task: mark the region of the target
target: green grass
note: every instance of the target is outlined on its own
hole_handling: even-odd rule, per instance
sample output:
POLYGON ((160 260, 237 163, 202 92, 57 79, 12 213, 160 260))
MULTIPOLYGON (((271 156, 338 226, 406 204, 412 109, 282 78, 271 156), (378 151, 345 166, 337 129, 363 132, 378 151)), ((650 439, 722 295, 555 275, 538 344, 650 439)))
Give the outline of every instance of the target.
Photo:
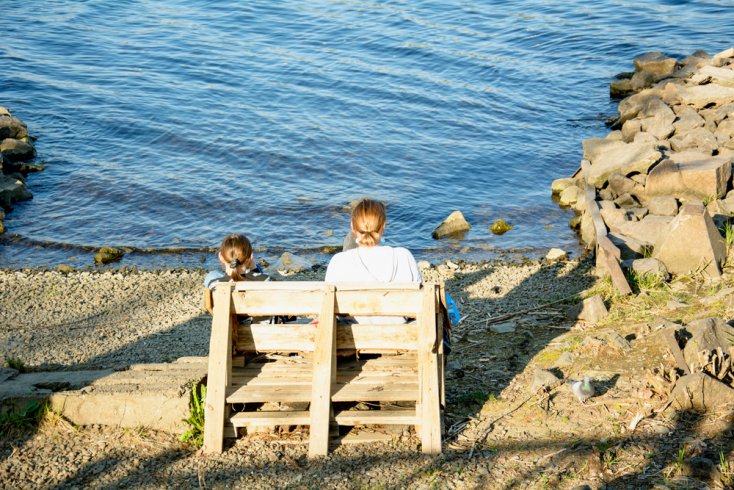
POLYGON ((720 232, 725 239, 726 243, 727 249, 729 249, 734 241, 734 227, 731 221, 727 220, 719 229, 720 232))
POLYGON ((199 447, 203 446, 204 424, 204 403, 206 399, 206 385, 199 385, 197 391, 197 386, 194 386, 191 397, 189 418, 183 419, 190 427, 189 429, 179 436, 179 440, 183 442, 187 442, 199 447))
POLYGON ((46 403, 42 404, 36 401, 31 401, 21 408, 16 406, 10 405, 0 406, 0 437, 5 437, 13 431, 29 429, 37 427, 46 410, 46 403))
POLYGON ((26 364, 21 359, 14 357, 5 357, 6 364, 9 368, 17 370, 20 373, 24 373, 28 371, 26 364))

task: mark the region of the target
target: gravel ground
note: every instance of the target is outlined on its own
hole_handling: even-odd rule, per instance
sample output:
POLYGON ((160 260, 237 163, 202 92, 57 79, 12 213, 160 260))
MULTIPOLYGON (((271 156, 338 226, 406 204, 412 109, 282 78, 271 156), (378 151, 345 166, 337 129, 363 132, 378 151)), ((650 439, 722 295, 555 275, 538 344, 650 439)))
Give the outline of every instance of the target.
MULTIPOLYGON (((397 434, 390 443, 340 446, 323 460, 307 460, 307 436, 299 431, 250 435, 233 440, 222 455, 203 458, 195 448, 179 442, 174 435, 141 429, 127 430, 104 427, 74 427, 50 414, 32 427, 15 427, 0 439, 0 488, 335 488, 342 489, 415 488, 573 488, 583 483, 597 488, 651 488, 659 482, 669 488, 722 488, 725 474, 696 480, 675 465, 682 443, 690 455, 705 455, 710 461, 732 453, 731 419, 692 420, 668 419, 645 422, 631 435, 622 429, 642 406, 661 406, 664 400, 644 395, 644 382, 624 375, 593 402, 581 407, 564 385, 542 396, 532 397, 533 373, 537 367, 549 368, 561 352, 572 351, 577 363, 563 369, 565 375, 575 375, 590 366, 607 373, 624 373, 633 358, 640 364, 667 362, 665 356, 645 361, 644 352, 658 352, 652 335, 634 342, 633 354, 585 349, 582 339, 594 333, 593 327, 566 319, 565 311, 576 295, 594 284, 586 261, 573 261, 557 264, 454 264, 450 262, 423 269, 424 280, 445 280, 448 291, 459 304, 463 319, 453 332, 454 349, 447 374, 446 438, 443 456, 422 456, 412 430, 397 434), (513 332, 498 335, 490 329, 499 321, 508 322, 513 332)), ((201 286, 204 270, 154 271, 61 272, 30 270, 0 272, 0 352, 32 369, 124 368, 132 363, 171 361, 179 357, 206 355, 211 318, 201 311, 201 286)), ((319 280, 324 275, 322 269, 281 280, 319 280)), ((622 334, 635 326, 619 325, 622 334)))

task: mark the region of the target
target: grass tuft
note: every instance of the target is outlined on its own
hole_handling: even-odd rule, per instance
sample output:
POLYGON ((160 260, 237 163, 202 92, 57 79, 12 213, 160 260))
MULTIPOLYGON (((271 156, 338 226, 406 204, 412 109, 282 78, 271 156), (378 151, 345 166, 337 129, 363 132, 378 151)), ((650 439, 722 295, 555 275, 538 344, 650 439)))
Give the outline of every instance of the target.
POLYGON ((191 427, 178 437, 181 442, 187 442, 199 447, 203 446, 204 424, 204 403, 206 399, 206 385, 199 385, 197 391, 197 386, 194 386, 191 396, 190 409, 190 413, 189 417, 183 420, 191 427))

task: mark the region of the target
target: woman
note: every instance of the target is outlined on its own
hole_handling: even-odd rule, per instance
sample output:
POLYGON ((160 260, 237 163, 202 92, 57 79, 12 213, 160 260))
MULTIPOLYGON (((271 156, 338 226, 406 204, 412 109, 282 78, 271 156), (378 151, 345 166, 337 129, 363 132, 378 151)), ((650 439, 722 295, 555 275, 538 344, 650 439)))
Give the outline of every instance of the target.
POLYGON ((351 223, 351 231, 357 246, 337 254, 331 259, 326 272, 325 282, 422 282, 422 278, 414 258, 410 251, 402 247, 382 246, 380 242, 384 232, 386 221, 385 206, 382 202, 370 199, 364 199, 357 204, 352 214, 351 223))

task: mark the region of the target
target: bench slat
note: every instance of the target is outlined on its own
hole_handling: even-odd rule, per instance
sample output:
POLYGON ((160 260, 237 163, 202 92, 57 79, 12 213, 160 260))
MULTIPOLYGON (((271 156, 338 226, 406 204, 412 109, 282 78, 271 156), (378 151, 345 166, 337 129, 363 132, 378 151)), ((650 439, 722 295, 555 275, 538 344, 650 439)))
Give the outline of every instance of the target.
MULTIPOLYGON (((314 339, 318 326, 311 324, 243 324, 238 327, 238 339, 236 347, 239 352, 314 352, 314 339)), ((417 323, 399 323, 384 325, 361 324, 337 325, 337 336, 336 341, 338 350, 359 350, 382 349, 393 351, 402 350, 417 350, 418 328, 417 323)))
POLYGON ((230 418, 231 424, 235 427, 246 427, 250 425, 267 426, 290 425, 310 425, 310 413, 307 411, 261 411, 259 412, 243 412, 237 413, 230 418))
POLYGON ((419 423, 419 419, 416 415, 416 409, 383 409, 379 410, 345 410, 336 413, 335 419, 339 425, 350 426, 375 424, 386 425, 414 425, 419 423))
MULTIPOLYGON (((266 290, 256 289, 249 289, 244 291, 237 291, 232 294, 232 298, 236 313, 240 315, 261 316, 285 315, 306 316, 319 314, 321 306, 321 290, 295 292, 291 290, 270 289, 266 290)), ((420 290, 384 290, 380 289, 369 294, 359 290, 339 290, 336 294, 335 314, 348 314, 356 316, 415 316, 420 309, 421 303, 421 297, 420 290)))

